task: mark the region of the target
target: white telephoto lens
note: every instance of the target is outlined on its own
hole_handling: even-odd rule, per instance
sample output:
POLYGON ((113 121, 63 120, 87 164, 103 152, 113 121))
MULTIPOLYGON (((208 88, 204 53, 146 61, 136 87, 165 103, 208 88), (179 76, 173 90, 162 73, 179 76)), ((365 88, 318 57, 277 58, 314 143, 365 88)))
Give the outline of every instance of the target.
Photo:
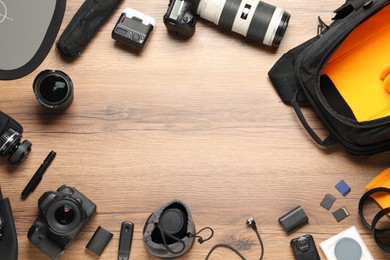
POLYGON ((224 30, 233 31, 246 37, 251 40, 271 46, 278 46, 283 37, 291 15, 282 9, 258 0, 200 0, 197 10, 197 14, 203 18, 212 22, 224 30))

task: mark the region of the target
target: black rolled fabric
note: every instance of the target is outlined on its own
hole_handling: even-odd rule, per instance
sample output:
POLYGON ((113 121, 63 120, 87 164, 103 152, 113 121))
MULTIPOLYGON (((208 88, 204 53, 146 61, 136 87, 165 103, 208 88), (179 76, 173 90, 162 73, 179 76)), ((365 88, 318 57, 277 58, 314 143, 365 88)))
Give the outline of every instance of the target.
POLYGON ((57 48, 64 56, 71 57, 75 57, 81 53, 98 30, 107 20, 122 0, 86 0, 77 12, 62 34, 57 42, 57 48))

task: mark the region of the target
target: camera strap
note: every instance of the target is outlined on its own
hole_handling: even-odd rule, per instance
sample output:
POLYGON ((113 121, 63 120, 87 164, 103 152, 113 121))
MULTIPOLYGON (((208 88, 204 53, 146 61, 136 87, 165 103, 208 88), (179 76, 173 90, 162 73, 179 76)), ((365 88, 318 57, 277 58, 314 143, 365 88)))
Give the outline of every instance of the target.
POLYGON ((374 193, 385 193, 390 194, 390 189, 383 187, 379 187, 370 190, 365 193, 361 198, 359 202, 358 210, 361 221, 368 229, 372 231, 375 241, 380 248, 386 252, 390 253, 390 244, 385 242, 389 240, 390 236, 390 228, 380 229, 377 228, 377 225, 382 218, 390 213, 390 207, 380 210, 374 217, 370 225, 366 219, 364 215, 363 209, 366 203, 367 199, 371 197, 374 193))

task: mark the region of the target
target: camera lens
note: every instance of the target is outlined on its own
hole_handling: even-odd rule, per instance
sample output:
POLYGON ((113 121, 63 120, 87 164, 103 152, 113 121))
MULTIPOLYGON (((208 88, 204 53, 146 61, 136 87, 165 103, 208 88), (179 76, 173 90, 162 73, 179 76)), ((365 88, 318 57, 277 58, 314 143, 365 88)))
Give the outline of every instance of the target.
POLYGON ((66 204, 61 206, 55 211, 55 217, 56 221, 62 225, 67 225, 71 223, 74 219, 75 215, 73 208, 69 205, 66 204))
POLYGON ((78 229, 83 221, 84 217, 81 205, 78 201, 71 198, 65 198, 61 198, 52 202, 49 206, 47 210, 46 218, 47 222, 53 231, 62 234, 66 233, 70 233, 78 229))
POLYGON ((291 15, 282 9, 258 0, 228 0, 222 1, 216 0, 210 1, 200 0, 197 12, 201 17, 216 24, 221 28, 228 31, 233 31, 242 35, 251 40, 271 46, 279 46, 280 42, 284 35, 291 15))
POLYGON ((67 109, 65 108, 69 107, 73 100, 73 84, 69 76, 63 72, 54 70, 45 70, 38 74, 34 81, 33 85, 33 89, 36 97, 39 102, 44 106, 51 109, 60 110, 67 109))
POLYGON ((1 136, 0 137, 0 154, 1 156, 5 156, 10 155, 9 159, 8 160, 10 164, 17 164, 24 160, 27 157, 31 150, 32 145, 30 141, 26 140, 24 140, 21 144, 21 134, 17 132, 10 128, 1 136))

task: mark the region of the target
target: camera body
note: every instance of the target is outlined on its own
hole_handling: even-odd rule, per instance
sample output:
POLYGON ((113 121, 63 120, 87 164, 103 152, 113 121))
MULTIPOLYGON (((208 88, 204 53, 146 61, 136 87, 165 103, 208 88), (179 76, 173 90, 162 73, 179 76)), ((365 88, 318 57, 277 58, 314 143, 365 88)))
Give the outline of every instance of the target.
POLYGON ((191 37, 195 33, 196 27, 196 19, 193 13, 197 12, 196 11, 197 5, 197 1, 187 0, 182 1, 170 0, 167 11, 163 18, 164 23, 170 33, 171 33, 187 38, 191 37))
POLYGON ((57 259, 71 243, 96 212, 96 205, 84 195, 74 188, 64 185, 55 192, 50 191, 43 194, 38 200, 39 214, 35 222, 30 228, 28 232, 28 237, 31 243, 37 247, 52 259, 57 259))
POLYGON ((259 0, 170 0, 167 11, 163 18, 165 25, 169 32, 188 38, 194 34, 195 30, 196 20, 194 15, 197 14, 202 18, 214 23, 223 30, 236 32, 253 41, 261 43, 270 46, 279 46, 280 42, 283 37, 288 25, 290 14, 281 8, 268 4, 259 0))
POLYGON ((0 111, 0 156, 2 157, 9 156, 8 162, 11 164, 17 164, 24 160, 30 152, 32 146, 31 142, 27 140, 21 141, 22 136, 23 132, 23 127, 15 120, 6 114, 0 111))

